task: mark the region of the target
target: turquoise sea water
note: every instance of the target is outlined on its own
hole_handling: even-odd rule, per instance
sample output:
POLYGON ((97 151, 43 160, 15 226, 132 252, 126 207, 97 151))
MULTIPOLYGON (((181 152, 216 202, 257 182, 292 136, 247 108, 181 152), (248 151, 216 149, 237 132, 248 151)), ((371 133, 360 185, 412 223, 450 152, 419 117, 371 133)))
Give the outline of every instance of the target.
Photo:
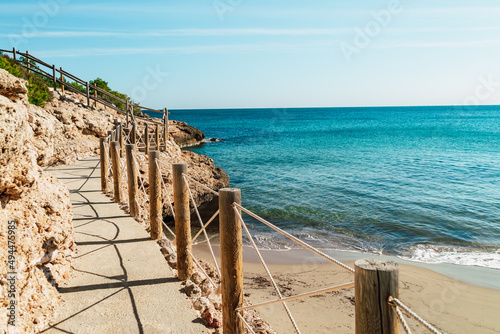
MULTIPOLYGON (((217 137, 224 141, 204 145, 190 150, 209 156, 230 175, 232 187, 241 188, 244 206, 313 245, 326 248, 388 254, 422 262, 442 262, 500 268, 500 106, 475 108, 449 107, 331 108, 203 110, 171 110, 170 118, 186 122, 202 130, 208 138, 217 137)), ((271 248, 294 247, 287 240, 257 222, 247 218, 261 246, 271 248)))

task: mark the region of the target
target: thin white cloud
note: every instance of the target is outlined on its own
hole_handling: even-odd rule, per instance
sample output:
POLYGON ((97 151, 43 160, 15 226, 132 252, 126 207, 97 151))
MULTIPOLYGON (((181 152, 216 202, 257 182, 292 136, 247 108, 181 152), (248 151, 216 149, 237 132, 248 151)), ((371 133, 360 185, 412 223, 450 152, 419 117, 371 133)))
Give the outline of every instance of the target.
POLYGON ((65 58, 72 57, 104 56, 121 55, 134 55, 157 54, 187 54, 210 53, 242 53, 265 52, 281 52, 290 53, 307 52, 330 51, 335 47, 331 44, 327 43, 309 42, 311 43, 293 44, 279 44, 275 43, 220 45, 200 45, 177 47, 138 48, 96 48, 74 49, 48 50, 33 50, 33 54, 39 57, 65 58))
MULTIPOLYGON (((239 36, 304 36, 337 35, 352 31, 346 28, 326 29, 317 29, 313 28, 307 29, 282 29, 252 28, 244 29, 239 29, 178 29, 136 32, 116 32, 94 31, 43 31, 36 34, 37 38, 67 38, 90 37, 121 37, 125 38, 138 37, 191 37, 218 36, 222 37, 239 36)), ((7 34, 3 33, 0 37, 13 38, 22 38, 23 34, 7 34)))
POLYGON ((495 39, 491 40, 484 40, 464 41, 442 42, 419 42, 415 41, 409 42, 402 42, 388 43, 376 45, 372 46, 375 48, 457 48, 480 47, 488 47, 495 46, 500 47, 500 39, 495 39))
MULTIPOLYGON (((291 29, 251 28, 219 29, 176 29, 164 30, 131 32, 121 31, 77 31, 73 30, 59 31, 41 31, 36 33, 36 38, 83 38, 87 37, 102 38, 110 37, 117 38, 133 38, 162 37, 221 37, 244 36, 324 36, 347 35, 355 33, 354 28, 349 28, 344 27, 340 28, 323 29, 315 28, 291 29)), ((483 27, 408 27, 388 28, 383 32, 388 33, 406 34, 411 33, 434 33, 438 32, 443 33, 500 31, 500 26, 483 27)), ((9 38, 22 38, 23 34, 9 33, 1 33, 0 37, 9 38)))

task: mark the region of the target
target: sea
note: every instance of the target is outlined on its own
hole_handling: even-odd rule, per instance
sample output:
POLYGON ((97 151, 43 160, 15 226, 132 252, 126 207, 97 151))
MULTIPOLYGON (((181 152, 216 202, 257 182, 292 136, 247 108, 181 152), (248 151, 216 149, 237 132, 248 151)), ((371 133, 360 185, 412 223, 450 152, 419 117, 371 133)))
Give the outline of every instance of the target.
MULTIPOLYGON (((390 255, 412 261, 430 263, 447 263, 500 269, 500 106, 435 106, 431 107, 378 107, 170 110, 170 119, 183 121, 203 131, 207 138, 218 138, 188 150, 208 156, 230 176, 231 187, 241 188, 243 206, 272 223, 314 246, 326 249, 390 255)), ((246 215, 245 220, 260 247, 271 249, 288 249, 296 247, 292 242, 246 215)))

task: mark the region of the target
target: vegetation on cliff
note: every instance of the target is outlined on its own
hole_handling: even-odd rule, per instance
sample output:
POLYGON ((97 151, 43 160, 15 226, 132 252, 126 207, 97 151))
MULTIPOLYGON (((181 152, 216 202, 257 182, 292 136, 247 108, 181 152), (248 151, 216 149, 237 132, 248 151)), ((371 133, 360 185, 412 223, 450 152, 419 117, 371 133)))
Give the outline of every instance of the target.
POLYGON ((46 102, 52 101, 52 96, 45 81, 41 77, 37 75, 32 72, 28 72, 24 67, 20 66, 17 61, 4 55, 0 58, 0 68, 7 70, 11 74, 19 78, 22 78, 28 81, 27 87, 28 89, 28 97, 29 103, 33 104, 37 106, 44 107, 46 102))

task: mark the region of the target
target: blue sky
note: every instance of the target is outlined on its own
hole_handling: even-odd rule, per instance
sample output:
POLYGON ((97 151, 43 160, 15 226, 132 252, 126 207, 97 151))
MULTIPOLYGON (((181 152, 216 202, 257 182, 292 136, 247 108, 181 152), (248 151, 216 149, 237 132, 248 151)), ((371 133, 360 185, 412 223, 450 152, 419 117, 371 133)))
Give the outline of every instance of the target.
POLYGON ((86 80, 102 77, 115 89, 124 92, 145 106, 156 108, 191 108, 359 106, 500 104, 500 4, 496 1, 428 1, 424 0, 354 1, 319 0, 315 1, 211 0, 189 1, 101 1, 51 0, 23 1, 3 0, 0 5, 0 48, 25 50, 86 80))

